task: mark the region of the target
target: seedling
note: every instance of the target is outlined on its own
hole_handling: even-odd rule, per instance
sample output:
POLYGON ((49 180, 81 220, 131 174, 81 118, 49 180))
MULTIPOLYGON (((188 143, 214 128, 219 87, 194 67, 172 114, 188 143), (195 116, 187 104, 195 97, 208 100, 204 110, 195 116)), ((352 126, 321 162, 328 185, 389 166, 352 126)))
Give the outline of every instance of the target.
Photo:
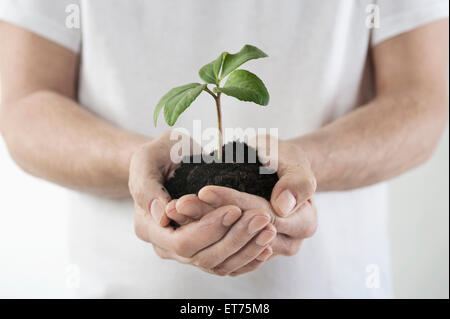
POLYGON ((203 91, 207 92, 214 99, 217 113, 218 145, 217 156, 220 161, 222 154, 222 121, 221 98, 222 93, 240 100, 245 101, 253 102, 260 105, 265 106, 269 103, 269 94, 262 80, 254 74, 246 70, 236 68, 250 60, 269 56, 259 49, 251 45, 245 45, 238 53, 234 54, 224 52, 215 60, 202 67, 199 71, 199 76, 206 83, 192 83, 173 88, 160 99, 154 111, 154 125, 157 126, 157 120, 162 109, 164 109, 164 116, 165 120, 169 126, 173 126, 179 117, 203 91), (211 91, 207 84, 211 84, 214 86, 211 91), (225 84, 221 86, 222 81, 227 77, 225 84))

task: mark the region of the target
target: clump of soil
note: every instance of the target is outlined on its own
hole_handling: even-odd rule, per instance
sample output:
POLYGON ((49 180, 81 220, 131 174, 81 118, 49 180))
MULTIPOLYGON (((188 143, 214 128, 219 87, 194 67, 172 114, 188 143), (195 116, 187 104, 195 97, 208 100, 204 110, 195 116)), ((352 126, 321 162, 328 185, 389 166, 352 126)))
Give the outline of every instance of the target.
MULTIPOLYGON (((256 195, 269 200, 272 190, 278 179, 276 172, 269 174, 261 174, 259 168, 263 166, 258 158, 256 150, 244 143, 238 142, 232 142, 222 147, 222 158, 219 163, 216 158, 212 163, 206 163, 201 155, 194 155, 183 159, 182 164, 174 171, 174 176, 166 181, 164 185, 168 191, 171 197, 175 199, 187 194, 197 194, 201 188, 207 185, 213 185, 229 187, 236 190, 256 195)), ((215 156, 211 152, 210 157, 215 156)))

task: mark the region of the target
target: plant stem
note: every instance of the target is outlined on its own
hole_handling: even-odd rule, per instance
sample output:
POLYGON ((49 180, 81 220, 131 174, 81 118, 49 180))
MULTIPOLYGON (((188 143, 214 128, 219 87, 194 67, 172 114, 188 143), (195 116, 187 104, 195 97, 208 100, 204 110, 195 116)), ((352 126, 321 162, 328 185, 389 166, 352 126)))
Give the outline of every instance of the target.
POLYGON ((205 87, 204 90, 205 91, 211 95, 214 99, 215 101, 217 97, 208 87, 205 87))
POLYGON ((204 90, 211 95, 214 99, 216 103, 217 118, 218 134, 218 150, 217 148, 218 160, 220 161, 222 157, 222 148, 223 140, 222 125, 221 104, 220 95, 221 97, 221 92, 217 92, 217 94, 215 94, 207 87, 205 87, 204 90))
POLYGON ((222 146, 223 142, 222 133, 222 123, 221 106, 220 95, 221 97, 221 92, 218 92, 216 98, 215 97, 217 114, 218 132, 218 160, 221 161, 222 155, 222 146))

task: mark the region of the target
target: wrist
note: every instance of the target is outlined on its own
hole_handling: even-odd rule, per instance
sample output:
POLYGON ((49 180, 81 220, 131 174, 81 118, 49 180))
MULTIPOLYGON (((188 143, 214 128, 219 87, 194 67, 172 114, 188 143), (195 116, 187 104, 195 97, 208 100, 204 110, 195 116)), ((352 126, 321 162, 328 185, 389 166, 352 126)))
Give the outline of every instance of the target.
POLYGON ((316 179, 317 185, 317 191, 322 191, 327 190, 327 177, 329 174, 327 173, 331 162, 329 157, 325 154, 327 154, 326 150, 328 149, 327 145, 329 140, 325 136, 316 134, 312 133, 314 134, 309 134, 299 137, 292 139, 286 141, 291 143, 302 149, 310 164, 313 173, 316 179))
POLYGON ((115 180, 122 185, 124 185, 124 190, 128 193, 128 187, 129 171, 131 159, 134 154, 142 145, 151 141, 151 138, 132 133, 127 132, 124 134, 122 133, 114 139, 114 145, 107 150, 111 150, 112 154, 105 154, 108 160, 103 163, 102 166, 104 173, 110 175, 114 181, 115 180))

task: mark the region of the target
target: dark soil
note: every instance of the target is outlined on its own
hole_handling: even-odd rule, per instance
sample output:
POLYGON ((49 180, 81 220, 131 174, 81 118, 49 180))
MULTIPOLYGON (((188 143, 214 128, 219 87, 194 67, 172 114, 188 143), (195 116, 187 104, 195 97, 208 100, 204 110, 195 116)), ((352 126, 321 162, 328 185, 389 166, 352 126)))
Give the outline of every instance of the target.
MULTIPOLYGON (((260 196, 269 200, 272 190, 278 179, 276 172, 269 174, 260 174, 261 163, 258 159, 256 150, 240 142, 233 142, 223 146, 222 151, 222 162, 215 161, 211 163, 206 163, 200 155, 195 155, 184 159, 180 166, 176 169, 173 177, 166 181, 165 186, 172 198, 175 199, 187 194, 197 194, 201 188, 207 185, 215 185, 229 187, 236 190, 260 196), (230 155, 229 151, 233 151, 233 156, 230 155)), ((209 156, 213 156, 212 152, 209 156)))

